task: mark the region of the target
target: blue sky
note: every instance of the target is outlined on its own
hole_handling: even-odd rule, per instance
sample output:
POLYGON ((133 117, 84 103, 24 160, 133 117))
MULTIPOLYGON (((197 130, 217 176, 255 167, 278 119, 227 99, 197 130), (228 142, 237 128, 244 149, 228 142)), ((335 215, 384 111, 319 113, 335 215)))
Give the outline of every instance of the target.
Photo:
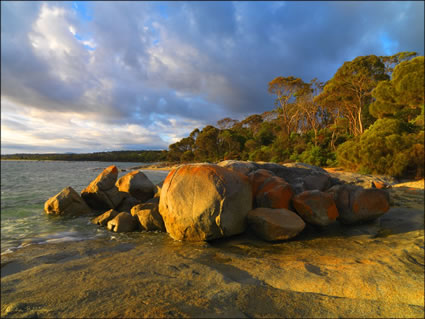
POLYGON ((88 152, 131 149, 166 149, 168 145, 186 136, 194 129, 203 127, 225 117, 240 119, 252 114, 274 109, 273 97, 267 91, 267 83, 277 76, 296 76, 308 81, 315 77, 323 81, 329 80, 342 64, 360 55, 390 55, 402 51, 414 51, 424 55, 424 2, 296 2, 100 2, 96 1, 50 2, 1 2, 1 10, 1 150, 2 154, 21 152, 88 152))

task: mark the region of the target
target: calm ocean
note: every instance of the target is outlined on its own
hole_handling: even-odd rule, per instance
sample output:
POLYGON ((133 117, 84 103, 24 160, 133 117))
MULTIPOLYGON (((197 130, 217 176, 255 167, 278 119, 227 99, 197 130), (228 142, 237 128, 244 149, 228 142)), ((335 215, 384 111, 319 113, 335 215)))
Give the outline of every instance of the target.
MULTIPOLYGON (((1 253, 7 253, 30 244, 39 244, 66 241, 84 240, 101 237, 120 236, 90 223, 91 217, 64 218, 50 217, 45 214, 43 209, 45 201, 69 185, 79 192, 84 188, 105 168, 114 164, 120 169, 128 170, 119 173, 119 177, 127 173, 130 168, 140 165, 136 163, 80 162, 50 161, 1 161, 1 253)), ((155 185, 164 180, 168 173, 167 171, 158 171, 142 170, 155 185)))

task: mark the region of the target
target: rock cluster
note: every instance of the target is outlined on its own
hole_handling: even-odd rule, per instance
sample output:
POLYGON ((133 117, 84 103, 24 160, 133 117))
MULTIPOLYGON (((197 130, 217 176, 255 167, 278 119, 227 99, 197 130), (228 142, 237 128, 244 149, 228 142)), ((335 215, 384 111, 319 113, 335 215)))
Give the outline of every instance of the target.
POLYGON ((115 165, 107 168, 81 192, 81 198, 72 188, 68 187, 45 203, 46 214, 59 215, 78 215, 97 214, 92 222, 116 232, 143 231, 166 231, 174 240, 207 241, 239 234, 249 229, 259 237, 267 241, 285 240, 296 236, 309 224, 319 227, 325 227, 338 221, 344 224, 357 224, 378 218, 389 210, 389 194, 385 188, 365 188, 344 183, 332 177, 321 168, 301 163, 281 165, 272 163, 260 163, 236 161, 225 161, 218 164, 189 164, 179 166, 171 170, 162 184, 154 185, 141 171, 132 171, 117 180, 118 171, 115 165))

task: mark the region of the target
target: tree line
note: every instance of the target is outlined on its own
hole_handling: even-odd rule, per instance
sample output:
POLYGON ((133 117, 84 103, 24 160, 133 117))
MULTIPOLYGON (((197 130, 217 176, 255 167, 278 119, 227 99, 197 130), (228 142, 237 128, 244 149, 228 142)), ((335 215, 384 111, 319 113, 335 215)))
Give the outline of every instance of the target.
POLYGON ((73 153, 39 154, 23 154, 1 155, 1 159, 8 160, 51 160, 74 161, 95 161, 118 162, 136 162, 147 163, 158 162, 166 160, 167 152, 165 151, 159 151, 143 150, 141 151, 116 151, 106 152, 84 153, 73 153))
POLYGON ((340 166, 365 173, 386 174, 398 177, 423 177, 424 173, 424 57, 414 52, 401 52, 391 56, 360 56, 343 64, 329 81, 324 83, 315 78, 308 82, 293 76, 279 76, 268 83, 268 91, 276 97, 274 108, 264 113, 251 115, 241 121, 229 118, 223 118, 217 122, 217 126, 209 125, 201 129, 194 129, 189 136, 169 146, 167 157, 168 161, 189 162, 213 162, 229 159, 280 162, 299 161, 320 166, 340 166))

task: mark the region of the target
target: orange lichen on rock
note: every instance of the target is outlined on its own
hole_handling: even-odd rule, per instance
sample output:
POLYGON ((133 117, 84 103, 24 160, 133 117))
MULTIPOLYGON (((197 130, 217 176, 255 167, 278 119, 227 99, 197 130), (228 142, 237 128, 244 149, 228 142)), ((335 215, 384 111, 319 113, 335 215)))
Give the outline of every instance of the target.
POLYGON ((337 208, 335 202, 333 198, 330 194, 326 193, 316 190, 312 191, 306 191, 295 196, 292 201, 293 205, 298 213, 306 222, 317 225, 321 226, 325 226, 332 222, 339 216, 337 208))
POLYGON ((275 176, 271 176, 273 177, 268 178, 259 189, 256 195, 256 203, 257 207, 265 207, 278 209, 279 208, 289 208, 290 201, 294 193, 291 186, 282 178, 275 176))

